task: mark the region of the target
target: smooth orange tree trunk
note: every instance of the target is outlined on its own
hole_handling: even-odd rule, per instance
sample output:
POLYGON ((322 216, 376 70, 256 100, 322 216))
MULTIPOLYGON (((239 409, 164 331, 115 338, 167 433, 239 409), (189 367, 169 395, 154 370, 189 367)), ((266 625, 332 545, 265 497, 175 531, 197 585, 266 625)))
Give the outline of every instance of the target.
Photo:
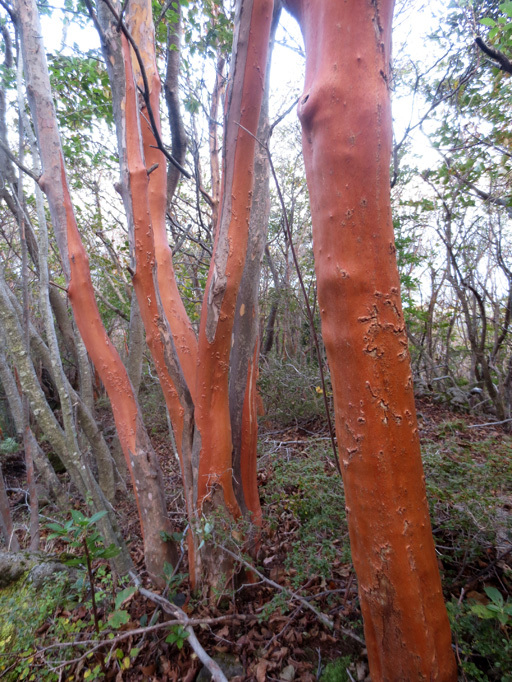
POLYGON ((23 52, 26 83, 43 170, 39 183, 47 197, 68 288, 68 294, 79 330, 89 354, 109 395, 119 437, 131 476, 143 534, 146 565, 149 573, 158 583, 163 581, 165 563, 177 560, 173 546, 162 538, 162 532, 169 534, 172 530, 167 513, 162 478, 157 459, 144 426, 136 398, 125 368, 104 327, 96 304, 87 255, 77 226, 66 177, 65 167, 51 90, 37 7, 33 0, 18 0, 16 8, 23 52))
MULTIPOLYGON (((236 303, 244 270, 249 236, 254 180, 254 166, 256 139, 264 88, 269 39, 273 8, 273 0, 240 0, 238 4, 231 70, 226 96, 221 197, 215 236, 215 242, 201 315, 198 344, 198 364, 196 382, 196 424, 198 432, 198 477, 195 492, 195 503, 198 515, 206 515, 220 509, 235 519, 241 514, 233 485, 233 446, 229 399, 229 371, 236 303)), ((226 569, 224 558, 197 552, 196 557, 196 570, 207 570, 213 583, 226 569)), ((242 485, 246 491, 251 485, 242 485)))
POLYGON ((323 333, 333 384, 339 454, 343 476, 353 561, 357 575, 372 682, 389 681, 456 680, 456 669, 429 519, 414 402, 412 380, 400 294, 391 216, 389 168, 391 145, 391 120, 389 90, 390 42, 393 0, 287 0, 285 4, 298 19, 303 33, 306 50, 306 81, 299 107, 312 216, 314 248, 323 333))
MULTIPOLYGON (((156 147, 155 130, 160 131, 159 107, 160 81, 157 69, 150 1, 133 0, 124 13, 128 31, 118 34, 120 4, 98 3, 98 21, 112 89, 121 171, 120 189, 126 210, 134 258, 133 281, 146 331, 147 338, 174 428, 180 457, 190 525, 193 533, 189 543, 192 578, 201 578, 211 585, 229 569, 220 552, 201 537, 203 518, 221 510, 231 521, 240 516, 241 510, 233 489, 233 447, 228 386, 235 306, 245 265, 252 204, 256 136, 263 92, 272 8, 272 0, 239 0, 230 81, 227 98, 223 166, 223 183, 214 250, 203 305, 198 341, 195 336, 178 293, 166 231, 166 158, 156 147), (154 126, 149 125, 148 100, 154 117, 154 126), (129 41, 137 46, 138 55, 130 48, 129 41), (136 84, 145 97, 137 98, 136 84)), ((259 520, 259 501, 254 500, 256 469, 252 463, 241 472, 252 482, 243 481, 243 491, 250 490, 253 496, 245 506, 259 520)), ((252 347, 246 370, 254 380, 252 347)), ((256 419, 251 419, 252 440, 257 428, 256 419)))

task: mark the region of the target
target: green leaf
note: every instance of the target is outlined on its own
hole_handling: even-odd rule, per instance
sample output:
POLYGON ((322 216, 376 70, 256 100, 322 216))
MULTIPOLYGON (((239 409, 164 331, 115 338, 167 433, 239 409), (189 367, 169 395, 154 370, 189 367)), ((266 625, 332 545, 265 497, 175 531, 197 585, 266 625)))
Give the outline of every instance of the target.
POLYGON ((48 529, 56 531, 57 533, 61 533, 64 532, 64 528, 61 524, 55 523, 48 523, 47 525, 46 523, 48 529))
POLYGON ((485 587, 484 590, 487 595, 491 600, 495 604, 503 608, 504 602, 503 597, 499 591, 494 587, 485 587))
POLYGON ((109 616, 108 621, 111 627, 115 629, 119 628, 124 624, 129 623, 130 617, 127 611, 121 610, 116 610, 109 616))
POLYGON ((131 586, 124 589, 117 594, 115 601, 115 610, 118 610, 123 603, 130 598, 133 594, 137 592, 137 587, 131 586))
POLYGON ((471 606, 471 611, 475 614, 481 618, 486 619, 490 619, 494 618, 494 615, 486 606, 479 604, 471 606))
POLYGON ((479 23, 483 25, 491 27, 495 27, 496 26, 496 22, 491 18, 486 18, 488 17, 481 19, 479 23))
POLYGON ((510 17, 512 17, 512 2, 506 2, 499 5, 500 12, 501 11, 506 14, 510 17))
POLYGON ((91 517, 89 518, 88 523, 90 525, 94 524, 102 518, 107 514, 107 510, 103 510, 98 512, 91 517))
POLYGON ((489 604, 488 604, 486 608, 494 613, 501 613, 502 609, 497 605, 493 603, 489 604))
POLYGON ((120 549, 113 543, 106 548, 99 550, 95 551, 95 557, 100 558, 109 559, 118 556, 120 549))
POLYGON ((74 510, 71 510, 71 515, 74 523, 81 526, 87 523, 87 519, 81 511, 72 509, 74 510))

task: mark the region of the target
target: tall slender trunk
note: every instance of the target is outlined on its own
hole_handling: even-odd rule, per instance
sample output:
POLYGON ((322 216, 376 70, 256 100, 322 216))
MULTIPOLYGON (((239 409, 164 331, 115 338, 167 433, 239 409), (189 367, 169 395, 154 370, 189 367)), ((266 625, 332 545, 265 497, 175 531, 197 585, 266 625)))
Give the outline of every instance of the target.
POLYGON ((306 82, 299 109, 313 224, 313 238, 323 335, 332 377, 340 461, 343 474, 352 554, 358 581, 372 681, 456 680, 457 674, 428 513, 415 412, 411 371, 400 294, 390 207, 391 118, 389 96, 389 64, 393 0, 325 0, 319 4, 308 0, 286 0, 286 4, 299 20, 306 46, 306 82))
POLYGON ((82 338, 94 364, 109 395, 118 431, 136 495, 144 541, 146 565, 149 572, 156 581, 163 582, 164 564, 176 560, 176 549, 162 537, 162 530, 170 534, 172 529, 167 514, 161 474, 156 456, 144 427, 136 398, 124 366, 104 329, 95 300, 86 251, 83 246, 75 219, 67 182, 55 111, 53 104, 46 60, 37 8, 33 0, 18 0, 15 6, 21 38, 29 100, 37 136, 43 171, 39 184, 47 196, 64 272, 68 285, 68 294, 82 338))
MULTIPOLYGON (((184 165, 188 141, 181 114, 179 91, 179 76, 181 52, 182 30, 182 14, 181 3, 177 3, 173 8, 175 18, 174 23, 168 27, 167 44, 167 66, 164 87, 172 141, 172 154, 179 164, 184 165)), ((173 164, 169 164, 167 175, 167 207, 169 208, 175 195, 181 173, 173 164)))
MULTIPOLYGON (((59 504, 62 509, 66 508, 69 500, 52 466, 47 457, 38 444, 32 431, 30 431, 30 437, 32 440, 32 451, 37 473, 51 498, 59 504)), ((23 419, 22 405, 15 379, 8 362, 7 358, 2 349, 0 349, 0 381, 4 390, 15 425, 18 435, 22 436, 24 430, 23 419)), ((0 343, 5 347, 6 341, 2 334, 0 337, 0 343)))
MULTIPOLYGON (((196 423, 200 436, 199 467, 195 503, 198 514, 208 515, 213 509, 223 508, 228 515, 237 519, 241 512, 233 488, 233 448, 229 400, 229 361, 237 298, 243 274, 248 243, 253 191, 255 146, 263 94, 273 4, 272 0, 240 0, 237 9, 232 66, 227 92, 226 121, 224 134, 223 175, 218 223, 216 227, 214 249, 202 309, 199 333, 199 358, 196 388, 196 423)), ((222 561, 213 566, 215 556, 203 556, 201 560, 207 565, 211 577, 222 572, 222 561)))
MULTIPOLYGON (((254 184, 249 225, 249 235, 244 270, 237 299, 233 331, 233 339, 230 357, 229 396, 233 452, 233 475, 235 495, 243 515, 249 514, 253 523, 261 525, 262 516, 257 483, 257 387, 259 352, 259 311, 258 300, 261 264, 267 236, 270 208, 269 180, 270 172, 266 147, 268 143, 269 133, 268 108, 270 57, 267 63, 265 87, 257 134, 259 144, 255 148, 254 171, 254 184)), ((274 3, 274 10, 270 41, 270 51, 281 12, 281 1, 274 3)))

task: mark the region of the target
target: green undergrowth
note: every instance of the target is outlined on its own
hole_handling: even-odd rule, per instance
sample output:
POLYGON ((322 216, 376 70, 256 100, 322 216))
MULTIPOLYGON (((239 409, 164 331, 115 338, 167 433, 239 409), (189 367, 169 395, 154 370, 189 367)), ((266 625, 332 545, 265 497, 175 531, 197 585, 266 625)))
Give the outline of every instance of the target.
POLYGON ((327 459, 323 448, 312 446, 305 452, 289 457, 277 457, 272 464, 272 474, 265 490, 265 499, 271 531, 288 529, 292 540, 283 543, 285 551, 284 568, 291 573, 292 584, 298 588, 314 575, 326 580, 332 576, 333 566, 350 562, 350 554, 342 485, 338 473, 327 459))
POLYGON ((461 604, 453 598, 447 605, 453 635, 457 648, 460 669, 463 674, 463 679, 472 682, 512 682, 512 604, 508 598, 506 602, 498 591, 503 603, 501 607, 491 598, 486 606, 471 599, 461 604), (508 607, 508 612, 503 610, 503 606, 508 607), (499 613, 504 616, 500 620, 499 613))
POLYGON ((59 679, 58 673, 49 670, 48 661, 66 660, 72 652, 58 651, 46 653, 44 665, 39 665, 41 659, 36 649, 57 642, 73 640, 80 631, 87 626, 81 619, 71 623, 67 609, 76 607, 76 603, 69 594, 67 577, 62 573, 58 573, 38 589, 25 577, 7 588, 0 590, 0 678, 8 682, 23 680, 52 682, 59 679))
MULTIPOLYGON (((275 424, 293 424, 325 416, 325 405, 321 385, 321 381, 317 362, 293 362, 270 356, 261 363, 258 385, 259 391, 265 407, 265 419, 269 419, 275 424)), ((328 395, 331 389, 328 377, 326 377, 328 395)))
POLYGON ((350 680, 347 670, 352 662, 350 656, 346 656, 335 660, 327 664, 320 677, 320 682, 349 682, 350 680))
MULTIPOLYGON (((0 590, 0 680, 7 682, 26 680, 33 682, 55 682, 62 679, 71 680, 92 680, 105 678, 98 659, 92 654, 73 664, 73 674, 67 674, 68 666, 66 662, 81 656, 87 650, 79 647, 63 645, 85 639, 100 637, 113 638, 112 632, 122 628, 130 619, 128 612, 120 607, 121 602, 130 598, 134 590, 113 578, 107 565, 102 563, 95 570, 95 598, 99 615, 98 627, 100 633, 95 633, 90 587, 85 571, 78 571, 71 583, 66 573, 57 573, 37 587, 26 577, 5 589, 0 590)), ((116 664, 118 669, 128 670, 138 656, 138 650, 123 651, 118 648, 113 655, 120 659, 116 664)))
POLYGON ((446 579, 456 578, 461 569, 461 563, 468 567, 485 558, 496 544, 498 533, 512 541, 511 527, 512 515, 500 514, 499 510, 509 504, 512 491, 512 438, 502 435, 480 441, 469 440, 469 430, 463 425, 459 425, 455 431, 450 431, 445 424, 439 427, 436 439, 423 441, 423 458, 435 540, 447 573, 446 579))
MULTIPOLYGON (((494 562, 512 546, 512 437, 502 431, 476 432, 468 427, 468 422, 461 420, 441 422, 429 428, 422 438, 422 452, 433 528, 461 675, 464 682, 512 682, 512 574, 510 556, 505 556, 505 562, 494 562), (461 587, 472 583, 472 589, 460 601, 461 587)), ((320 445, 312 439, 309 445, 287 445, 285 440, 275 450, 275 440, 268 443, 267 482, 263 489, 264 514, 268 521, 271 533, 275 533, 274 547, 293 587, 298 588, 315 576, 327 582, 336 574, 336 566, 351 564, 343 492, 337 474, 327 462, 330 456, 324 439, 320 445)), ((336 659, 326 666, 320 679, 326 682, 349 679, 344 659, 336 659)))

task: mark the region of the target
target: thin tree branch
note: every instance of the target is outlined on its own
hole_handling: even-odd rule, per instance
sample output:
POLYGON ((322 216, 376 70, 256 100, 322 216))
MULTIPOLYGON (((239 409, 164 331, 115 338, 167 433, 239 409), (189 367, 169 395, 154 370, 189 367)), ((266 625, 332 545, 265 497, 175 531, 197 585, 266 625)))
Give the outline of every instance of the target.
POLYGON ((16 156, 12 153, 8 146, 2 141, 0 139, 0 145, 7 155, 12 162, 21 170, 34 181, 39 184, 40 177, 35 174, 28 168, 18 160, 16 156))
POLYGON ((468 429, 477 428, 482 428, 491 426, 500 425, 507 423, 512 422, 512 418, 507 418, 509 419, 501 420, 502 421, 489 422, 481 424, 477 424, 471 425, 467 427, 468 429))
POLYGON ((289 595, 291 599, 295 600, 305 608, 309 610, 327 627, 332 630, 334 628, 334 624, 332 620, 318 610, 308 602, 306 598, 302 597, 296 593, 268 578, 251 564, 238 554, 233 553, 223 545, 218 545, 223 551, 257 575, 261 580, 275 588, 289 595))
MULTIPOLYGON (((155 119, 150 100, 148 80, 144 64, 139 48, 125 24, 122 17, 116 11, 110 0, 103 0, 116 20, 120 28, 133 49, 137 59, 143 82, 143 88, 141 91, 148 114, 153 134, 157 143, 158 148, 164 155, 187 179, 191 179, 192 175, 170 154, 164 146, 155 119)), ((90 7, 89 0, 85 0, 88 7, 90 7)))
POLYGON ((139 585, 138 588, 140 593, 161 607, 163 611, 177 619, 181 619, 188 633, 187 640, 195 653, 204 666, 208 669, 214 682, 228 682, 228 681, 219 665, 208 655, 198 640, 186 614, 179 607, 163 597, 144 588, 139 585))
POLYGON ((283 195, 281 189, 274 166, 269 147, 262 142, 242 125, 238 123, 239 127, 253 137, 265 150, 267 154, 270 167, 275 183, 283 213, 285 231, 288 239, 295 267, 305 302, 309 322, 317 356, 322 387, 322 394, 323 398, 333 454, 336 467, 342 478, 342 474, 338 456, 335 438, 335 433, 330 414, 330 407, 328 402, 322 356, 321 355, 318 337, 314 323, 314 318, 309 299, 305 286, 294 246, 283 195))

